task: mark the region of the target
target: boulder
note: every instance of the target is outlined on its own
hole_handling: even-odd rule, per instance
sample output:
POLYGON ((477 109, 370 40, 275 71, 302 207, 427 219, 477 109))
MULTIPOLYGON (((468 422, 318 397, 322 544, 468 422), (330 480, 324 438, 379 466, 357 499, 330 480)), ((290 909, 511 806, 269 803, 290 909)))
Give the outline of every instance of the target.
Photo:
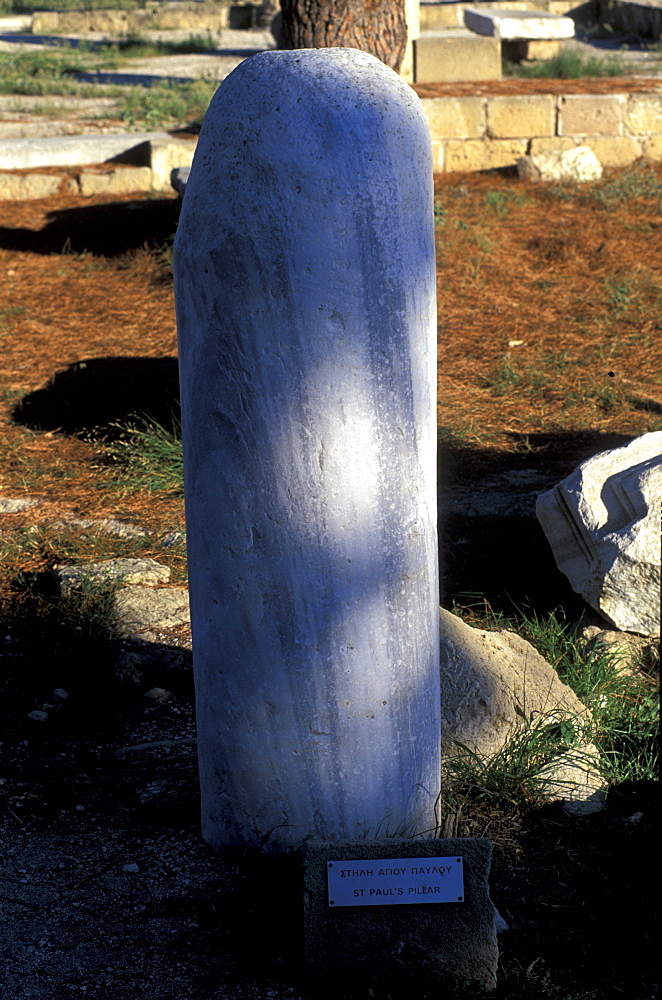
MULTIPOLYGON (((482 758, 490 758, 502 750, 510 738, 536 724, 536 720, 576 720, 575 730, 579 731, 591 722, 591 714, 569 687, 562 683, 553 667, 523 638, 507 630, 489 631, 472 628, 451 612, 440 608, 441 691, 442 697, 442 755, 446 761, 458 755, 457 741, 482 758)), ((597 769, 598 752, 594 745, 581 738, 577 745, 570 747, 559 739, 559 753, 552 764, 545 764, 545 776, 549 781, 545 796, 551 800, 563 799, 566 811, 579 815, 599 811, 603 806, 606 786, 597 769)))
POLYGON ((662 494, 662 432, 651 432, 633 440, 628 445, 600 453, 584 462, 569 476, 550 490, 541 494, 536 502, 536 515, 551 546, 557 566, 567 577, 573 589, 604 618, 617 629, 647 636, 660 636, 660 518, 659 501, 662 494))
POLYGON ((121 590, 115 597, 115 605, 122 622, 123 630, 132 633, 146 628, 153 629, 166 629, 188 623, 190 618, 188 590, 184 588, 164 588, 154 589, 148 586, 130 586, 121 590))
POLYGON ((602 175, 602 167, 595 153, 587 146, 579 146, 571 149, 556 152, 535 154, 522 157, 517 160, 517 168, 520 179, 535 181, 572 180, 582 182, 598 180, 602 175))

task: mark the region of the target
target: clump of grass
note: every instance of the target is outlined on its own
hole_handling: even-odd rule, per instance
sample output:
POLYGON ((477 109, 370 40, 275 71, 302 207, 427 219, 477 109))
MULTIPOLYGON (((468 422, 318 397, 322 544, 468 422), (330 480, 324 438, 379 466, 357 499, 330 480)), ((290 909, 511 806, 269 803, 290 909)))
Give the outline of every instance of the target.
POLYGON ((116 440, 106 445, 106 451, 122 472, 117 478, 117 485, 128 491, 145 490, 149 492, 183 492, 183 460, 181 438, 181 423, 173 413, 171 424, 167 427, 148 417, 137 418, 135 422, 121 425, 113 425, 121 432, 116 440))
POLYGON ((526 204, 528 200, 522 193, 511 190, 495 190, 486 192, 484 196, 484 204, 495 212, 498 218, 501 219, 507 215, 512 206, 520 206, 526 204))
POLYGON ((151 128, 157 128, 170 121, 194 123, 201 123, 211 100, 218 86, 218 82, 201 79, 181 84, 166 82, 148 88, 134 87, 122 94, 119 105, 119 114, 122 120, 132 125, 139 121, 144 122, 151 128))
MULTIPOLYGON (((585 733, 599 750, 601 772, 610 785, 626 780, 659 780, 659 682, 642 669, 629 672, 623 670, 624 653, 611 650, 589 648, 589 642, 580 636, 582 621, 571 626, 560 607, 544 616, 518 609, 517 619, 494 612, 484 598, 479 612, 478 595, 466 595, 474 597, 467 607, 454 606, 453 610, 475 627, 508 629, 519 633, 556 669, 561 680, 570 687, 592 714, 591 728, 585 733)), ((488 766, 493 779, 494 769, 504 772, 503 784, 513 765, 513 749, 488 766)), ((536 731, 528 742, 533 751, 539 735, 536 731)), ((529 735, 516 735, 526 747, 529 735)), ((545 720, 539 720, 538 727, 547 725, 545 720)), ((517 742, 515 757, 518 760, 519 746, 517 742)), ((554 734, 551 728, 545 735, 554 734)))
POLYGON ((574 79, 589 77, 612 77, 626 74, 627 70, 622 61, 613 59, 602 59, 592 56, 584 57, 578 52, 568 49, 564 49, 556 56, 550 60, 528 63, 514 63, 504 60, 503 67, 504 76, 531 78, 574 79))
POLYGON ((215 50, 218 46, 209 32, 207 35, 191 35, 186 39, 179 41, 150 41, 139 34, 130 34, 125 38, 115 41, 96 44, 96 51, 107 52, 111 55, 120 55, 125 58, 148 58, 171 55, 177 55, 205 53, 215 50))
MULTIPOLYGON (((473 800, 489 799, 495 806, 524 808, 541 805, 552 788, 559 788, 558 772, 561 767, 588 765, 595 764, 593 755, 581 748, 590 738, 590 727, 585 717, 557 712, 550 712, 530 719, 523 719, 499 751, 489 757, 477 753, 458 740, 452 740, 457 752, 444 761, 444 770, 454 790, 473 800)), ((568 794, 572 792, 572 782, 568 782, 568 794)))

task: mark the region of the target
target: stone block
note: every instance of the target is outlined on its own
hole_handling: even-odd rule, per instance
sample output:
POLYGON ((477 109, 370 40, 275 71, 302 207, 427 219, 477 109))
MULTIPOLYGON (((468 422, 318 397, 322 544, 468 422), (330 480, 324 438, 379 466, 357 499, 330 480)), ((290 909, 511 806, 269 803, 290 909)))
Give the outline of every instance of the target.
POLYGON ((525 154, 527 144, 526 140, 498 140, 449 140, 446 145, 446 172, 468 172, 493 169, 508 166, 514 166, 518 158, 525 154))
POLYGON ((63 180, 62 176, 42 174, 22 174, 0 173, 0 200, 31 200, 50 197, 57 193, 63 180))
POLYGON ((532 39, 561 39, 574 37, 575 31, 574 21, 570 18, 539 10, 531 11, 518 11, 500 8, 493 8, 489 10, 466 8, 464 12, 464 25, 478 34, 505 40, 532 39))
POLYGON ((309 841, 304 847, 304 924, 306 965, 311 981, 330 981, 340 990, 359 983, 368 989, 384 987, 407 988, 415 995, 418 988, 442 989, 455 983, 470 983, 488 990, 495 988, 498 958, 496 911, 490 897, 488 880, 493 846, 487 838, 454 838, 420 841, 397 839, 338 841, 309 841), (408 870, 394 875, 394 885, 410 876, 411 868, 432 867, 438 858, 463 858, 464 893, 462 901, 400 905, 330 906, 328 894, 328 863, 353 860, 358 864, 347 871, 373 871, 375 879, 389 866, 369 866, 370 861, 385 859, 412 859, 411 863, 397 866, 408 870))
POLYGON ((662 161, 662 136, 656 136, 645 140, 642 145, 642 154, 648 159, 654 161, 662 161))
POLYGON ((150 164, 152 173, 151 180, 153 189, 158 191, 171 190, 172 184, 172 173, 175 168, 191 166, 197 143, 194 141, 158 139, 151 140, 149 146, 150 164))
POLYGON ((629 133, 636 136, 662 133, 662 93, 653 94, 630 94, 626 101, 624 111, 624 124, 629 133))
POLYGON ((162 132, 145 133, 125 133, 98 135, 70 135, 45 137, 36 142, 34 137, 0 140, 0 163, 3 169, 24 169, 32 167, 75 166, 100 163, 113 160, 143 165, 147 164, 148 142, 159 139, 170 140, 168 133, 162 132))
POLYGON ((642 156, 642 148, 639 142, 631 138, 614 136, 613 138, 588 136, 585 140, 585 144, 590 147, 602 165, 606 167, 625 166, 642 156))
POLYGON ((79 178, 80 191, 83 196, 90 196, 98 194, 119 194, 146 191, 152 190, 152 173, 149 167, 119 168, 105 172, 81 171, 79 178))
POLYGON ((556 112, 554 98, 550 95, 532 95, 528 96, 504 97, 490 97, 487 101, 487 130, 490 137, 497 139, 518 138, 522 137, 531 138, 535 136, 546 137, 554 136, 556 112))
POLYGON ((432 140, 454 138, 480 138, 485 135, 486 128, 485 109, 485 99, 480 97, 445 97, 441 98, 426 98, 421 101, 427 120, 432 140))
POLYGON ((602 175, 602 166, 594 152, 587 146, 579 146, 568 150, 545 153, 540 153, 523 157, 517 161, 518 176, 522 179, 536 181, 571 180, 581 182, 598 180, 602 175))
POLYGON ((566 95, 559 98, 559 112, 558 135, 595 136, 621 136, 622 132, 624 95, 566 95))
POLYGON ((529 155, 534 156, 539 154, 556 153, 575 148, 576 143, 571 137, 537 137, 532 139, 529 144, 528 151, 529 155))
POLYGON ((651 636, 660 635, 660 497, 662 493, 662 432, 652 432, 636 438, 625 446, 600 453, 580 464, 577 469, 552 489, 540 495, 536 505, 536 515, 549 542, 558 568, 568 579, 572 587, 590 605, 618 629, 651 636))
POLYGON ((426 33, 414 41, 415 83, 496 80, 502 77, 500 44, 497 39, 481 37, 461 28, 426 33))
POLYGON ((429 3, 421 2, 420 7, 420 30, 426 32, 441 29, 463 27, 463 7, 462 3, 436 2, 429 3))
POLYGON ((153 587, 132 585, 124 588, 116 595, 114 604, 121 621, 122 629, 130 634, 145 628, 160 629, 176 626, 190 622, 188 591, 183 588, 164 588, 154 589, 153 587))

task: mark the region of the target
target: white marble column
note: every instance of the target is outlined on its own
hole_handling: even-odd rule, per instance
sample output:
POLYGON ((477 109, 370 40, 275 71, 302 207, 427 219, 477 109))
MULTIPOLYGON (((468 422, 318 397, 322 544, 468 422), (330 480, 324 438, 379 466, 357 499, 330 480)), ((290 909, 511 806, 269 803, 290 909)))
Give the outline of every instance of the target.
POLYGON ((227 845, 261 845, 272 854, 296 848, 307 838, 333 839, 433 833, 440 778, 440 702, 436 509, 436 319, 432 169, 429 133, 418 98, 399 76, 372 56, 352 48, 265 52, 244 61, 220 86, 206 115, 183 204, 174 253, 183 419, 188 551, 204 840, 220 851, 227 845))

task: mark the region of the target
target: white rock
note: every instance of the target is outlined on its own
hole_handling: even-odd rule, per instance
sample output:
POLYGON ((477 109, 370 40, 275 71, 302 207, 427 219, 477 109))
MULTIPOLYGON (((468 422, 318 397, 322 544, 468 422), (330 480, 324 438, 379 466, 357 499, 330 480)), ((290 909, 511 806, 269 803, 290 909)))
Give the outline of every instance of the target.
MULTIPOLYGON (((542 716, 577 720, 579 726, 591 723, 590 713, 570 688, 561 681, 553 667, 525 640, 508 630, 490 631, 474 629, 447 610, 440 609, 440 639, 442 714, 442 752, 446 759, 458 753, 455 740, 483 758, 490 758, 499 752, 511 737, 542 716)), ((602 808, 605 795, 605 784, 597 770, 598 750, 590 743, 584 741, 567 752, 560 742, 558 760, 544 775, 549 782, 545 795, 551 800, 563 799, 566 810, 575 814, 595 812, 602 808)))
POLYGON ((150 558, 122 558, 106 560, 95 563, 76 565, 61 565, 55 569, 63 595, 69 592, 74 588, 82 586, 83 581, 92 582, 113 581, 126 586, 131 585, 155 586, 168 582, 171 572, 168 567, 150 558))
POLYGON ((582 182, 599 180, 602 175, 602 167, 595 153, 587 146, 579 146, 572 149, 548 153, 543 153, 522 157, 517 160, 517 169, 519 178, 534 181, 571 180, 582 182))
POLYGON ((617 629, 652 636, 660 635, 660 501, 662 497, 662 432, 652 432, 636 439, 626 446, 603 452, 582 463, 571 475, 538 498, 535 512, 551 546, 557 566, 568 578, 573 589, 617 629))

